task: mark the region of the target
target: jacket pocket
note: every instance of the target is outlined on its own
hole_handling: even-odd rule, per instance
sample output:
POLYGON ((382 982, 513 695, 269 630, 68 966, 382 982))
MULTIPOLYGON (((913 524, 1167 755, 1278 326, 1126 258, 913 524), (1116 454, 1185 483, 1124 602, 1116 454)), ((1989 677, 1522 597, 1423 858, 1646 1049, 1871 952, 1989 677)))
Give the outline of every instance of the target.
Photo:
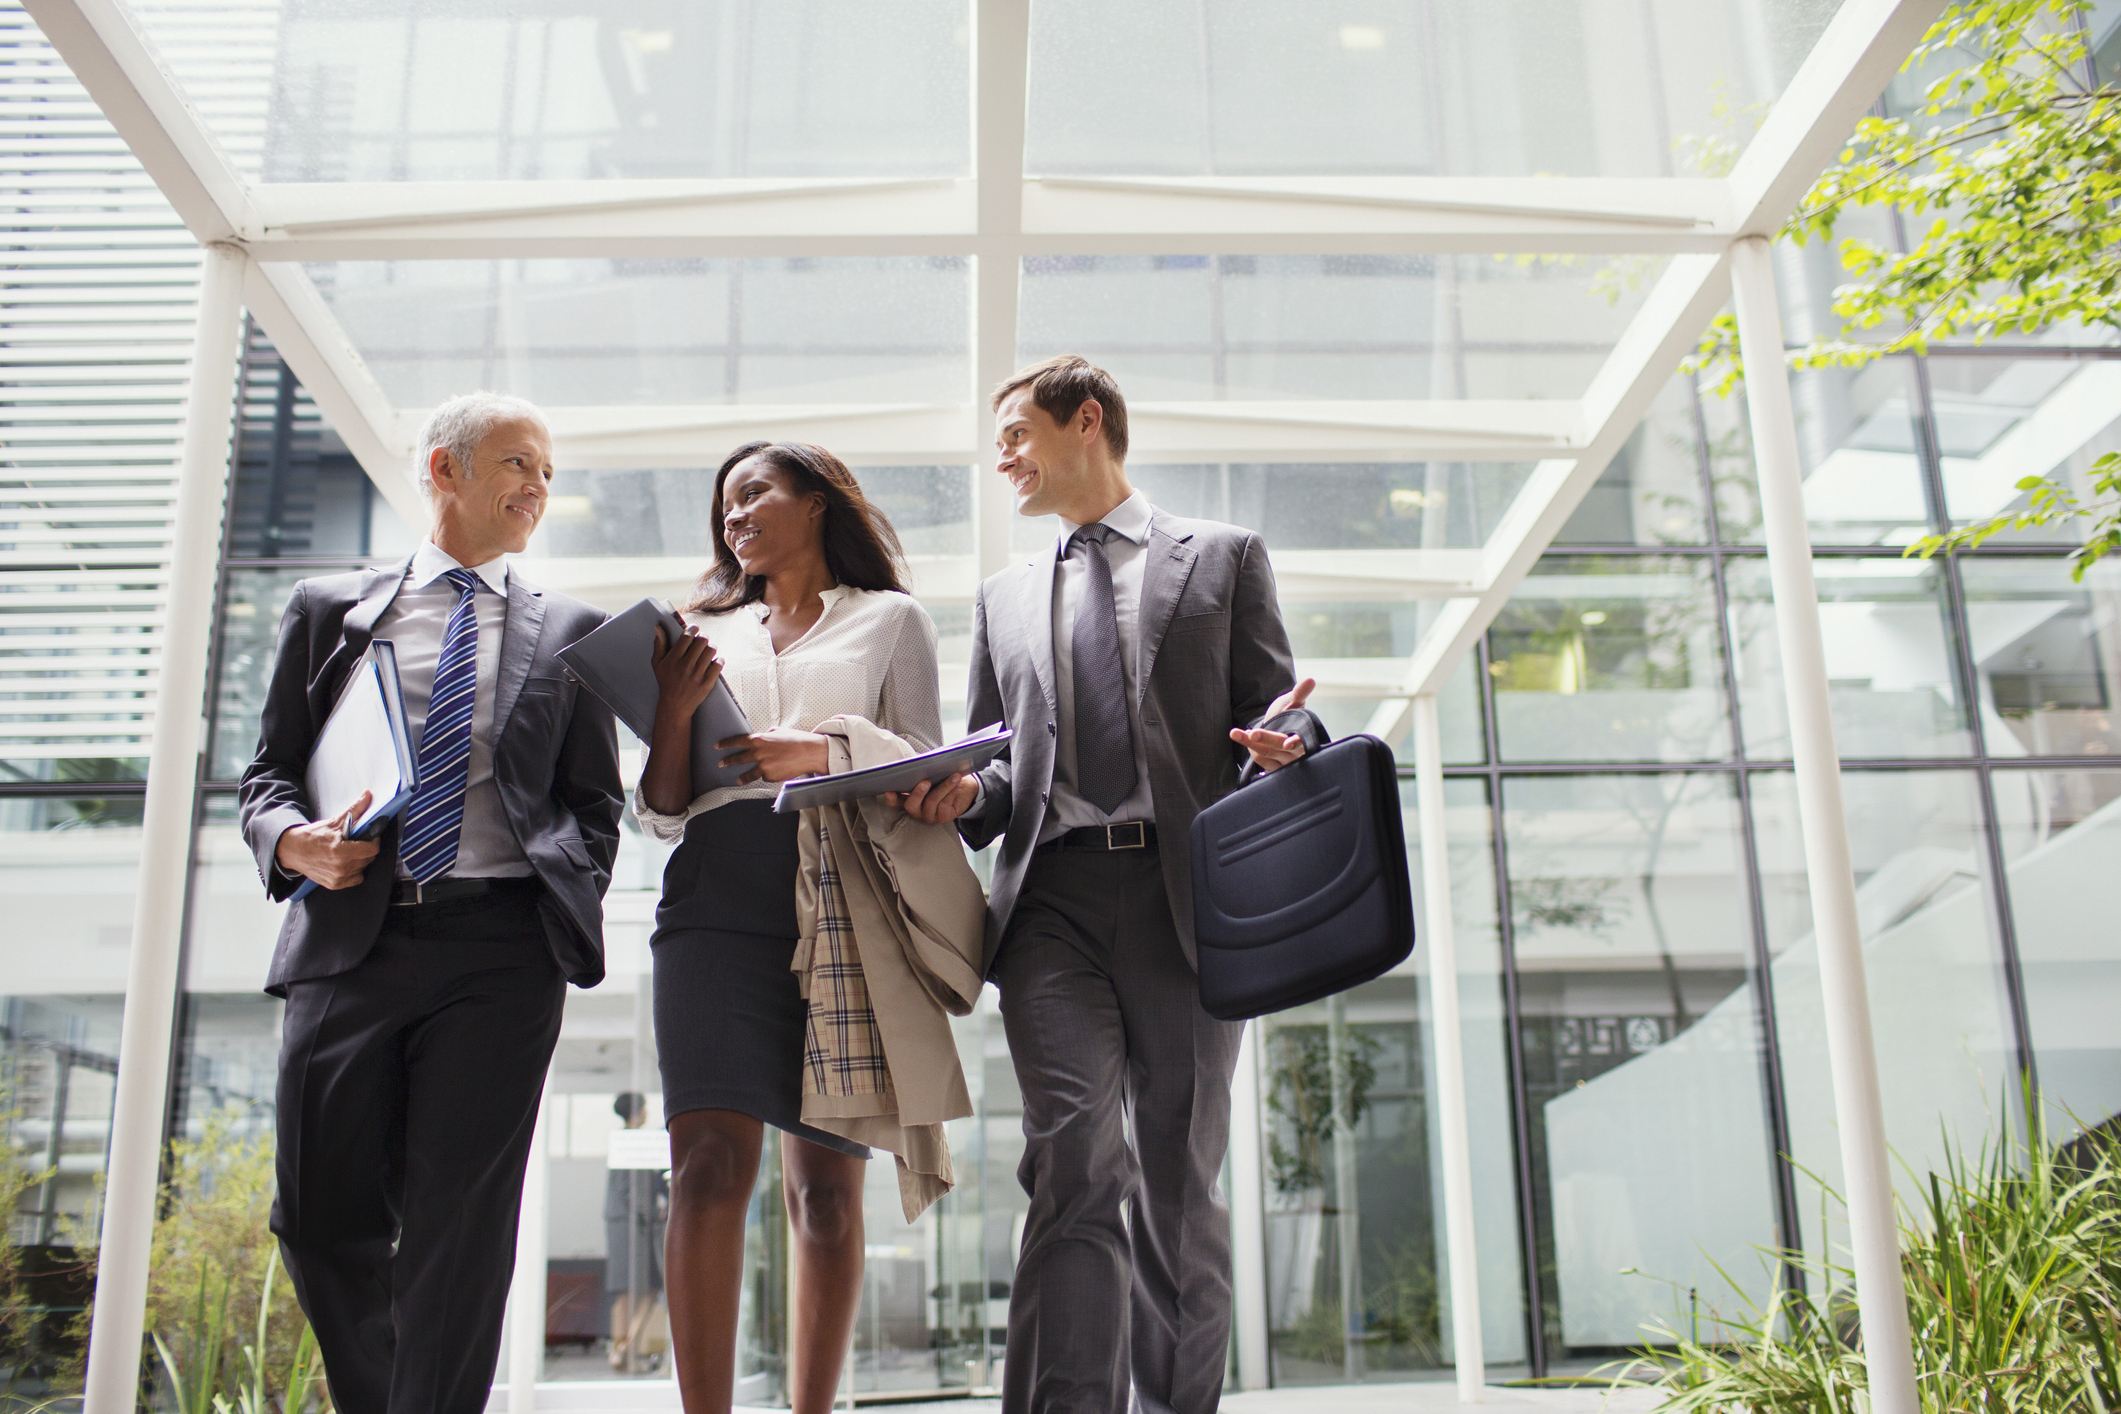
POLYGON ((557 843, 560 850, 570 861, 580 868, 593 871, 594 865, 584 842, 578 839, 563 836, 558 839, 557 843))
POLYGON ((1192 632, 1226 632, 1229 624, 1229 613, 1224 608, 1206 611, 1176 615, 1170 622, 1166 632, 1166 638, 1192 632))

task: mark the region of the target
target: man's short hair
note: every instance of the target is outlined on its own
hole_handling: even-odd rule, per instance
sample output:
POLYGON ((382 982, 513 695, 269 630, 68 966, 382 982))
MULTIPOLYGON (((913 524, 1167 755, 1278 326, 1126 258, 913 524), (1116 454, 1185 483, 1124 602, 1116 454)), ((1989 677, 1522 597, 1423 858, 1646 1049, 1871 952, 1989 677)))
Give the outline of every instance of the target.
POLYGON ((446 448, 467 480, 473 473, 473 453, 501 421, 528 420, 544 428, 546 419, 535 405, 513 396, 483 390, 453 397, 436 409, 422 429, 417 450, 408 472, 422 496, 432 501, 434 492, 430 474, 432 455, 437 448, 446 448))
POLYGON ((1111 374, 1075 354, 1064 354, 1021 369, 993 391, 990 407, 997 411, 1004 400, 1020 389, 1030 387, 1034 404, 1063 427, 1072 421, 1085 401, 1095 399, 1102 409, 1104 438, 1114 459, 1124 463, 1129 443, 1127 413, 1124 398, 1111 374))

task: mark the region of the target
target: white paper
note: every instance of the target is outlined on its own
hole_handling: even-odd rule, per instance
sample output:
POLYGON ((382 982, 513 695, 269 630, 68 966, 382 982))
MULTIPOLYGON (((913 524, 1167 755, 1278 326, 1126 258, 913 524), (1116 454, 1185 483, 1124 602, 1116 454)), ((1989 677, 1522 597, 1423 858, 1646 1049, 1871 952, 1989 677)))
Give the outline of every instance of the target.
POLYGON ((405 784, 378 673, 373 661, 365 660, 316 742, 307 770, 307 788, 318 821, 334 819, 365 791, 372 793, 371 809, 353 827, 359 827, 404 792, 405 784))

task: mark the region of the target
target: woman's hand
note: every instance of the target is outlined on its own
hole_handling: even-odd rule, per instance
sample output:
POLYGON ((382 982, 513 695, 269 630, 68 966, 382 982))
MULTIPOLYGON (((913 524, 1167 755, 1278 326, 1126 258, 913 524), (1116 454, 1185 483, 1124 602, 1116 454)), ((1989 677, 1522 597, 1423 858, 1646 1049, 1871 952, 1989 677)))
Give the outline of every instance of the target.
POLYGON ((780 782, 804 776, 823 775, 829 770, 828 739, 822 735, 784 727, 774 727, 751 735, 728 738, 717 743, 716 749, 722 766, 728 768, 749 764, 754 767, 740 778, 740 783, 747 784, 759 781, 780 782))
POLYGON ((724 664, 705 637, 689 625, 675 643, 668 641, 666 629, 659 627, 651 661, 660 691, 640 785, 647 808, 663 815, 683 815, 690 801, 690 738, 692 717, 719 679, 724 664))
POLYGON ((659 625, 651 662, 659 687, 657 717, 687 724, 717 683, 724 665, 706 637, 688 624, 676 644, 668 642, 667 630, 659 625))

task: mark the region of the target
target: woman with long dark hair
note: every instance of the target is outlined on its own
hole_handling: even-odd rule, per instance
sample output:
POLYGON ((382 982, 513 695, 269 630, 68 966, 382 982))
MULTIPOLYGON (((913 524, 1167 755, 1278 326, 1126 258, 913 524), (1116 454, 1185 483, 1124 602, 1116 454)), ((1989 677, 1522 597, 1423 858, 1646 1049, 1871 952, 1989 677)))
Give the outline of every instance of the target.
POLYGON ((713 504, 713 561, 686 610, 683 640, 658 646, 654 665, 662 693, 634 810, 646 829, 665 841, 683 840, 667 866, 652 944, 655 1024, 673 1164, 664 1276, 681 1397, 688 1414, 720 1414, 732 1405, 746 1216, 767 1124, 781 1131, 784 1189, 793 1236, 789 1390, 797 1414, 829 1411, 856 1313, 863 1272, 862 1188, 867 1150, 801 1121, 801 1074, 806 1006, 790 967, 797 941, 798 815, 771 812, 775 783, 828 770, 826 738, 810 730, 833 715, 859 715, 925 751, 941 744, 934 624, 905 590, 903 556, 894 530, 837 457, 810 444, 755 442, 736 449, 717 472, 713 504), (750 765, 741 784, 690 797, 690 720, 718 677, 726 677, 754 732, 722 745, 725 763, 750 765))

